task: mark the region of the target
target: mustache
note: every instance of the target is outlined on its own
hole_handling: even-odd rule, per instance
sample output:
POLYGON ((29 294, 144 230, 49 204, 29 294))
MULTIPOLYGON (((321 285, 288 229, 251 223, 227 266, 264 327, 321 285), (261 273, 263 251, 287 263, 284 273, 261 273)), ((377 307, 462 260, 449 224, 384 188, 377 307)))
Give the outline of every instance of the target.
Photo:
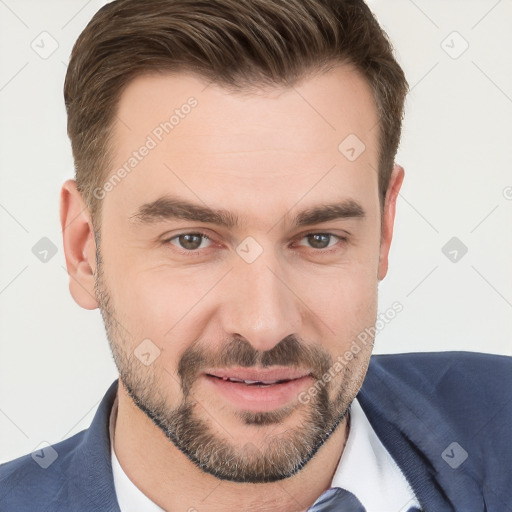
POLYGON ((316 380, 325 374, 333 364, 332 356, 319 346, 308 345, 292 334, 287 336, 269 350, 263 351, 256 350, 246 339, 235 336, 217 352, 195 345, 188 347, 183 353, 178 364, 178 374, 180 378, 185 396, 189 393, 191 386, 198 375, 208 368, 226 368, 237 366, 248 368, 253 367, 288 366, 307 370, 316 380))

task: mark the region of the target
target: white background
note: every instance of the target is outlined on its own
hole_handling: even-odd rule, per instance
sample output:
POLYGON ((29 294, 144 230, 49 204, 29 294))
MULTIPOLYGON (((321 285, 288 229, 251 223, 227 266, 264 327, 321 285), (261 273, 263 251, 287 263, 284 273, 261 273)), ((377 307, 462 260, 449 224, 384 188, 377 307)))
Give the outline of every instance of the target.
MULTIPOLYGON (((395 300, 403 304, 403 311, 379 333, 375 352, 469 350, 512 355, 512 123, 511 0, 472 0, 374 0, 369 2, 392 40, 411 87, 402 143, 397 160, 406 169, 406 178, 398 203, 396 227, 388 277, 380 284, 380 311, 386 310, 395 300), (441 249, 454 235, 468 248, 468 252, 454 264, 441 249), (466 45, 470 45, 458 58, 454 58, 466 45)), ((103 2, 99 0, 0 0, 0 246, 0 462, 34 450, 43 440, 53 444, 87 427, 103 394, 116 376, 99 312, 82 311, 69 296, 58 211, 60 184, 73 175, 73 163, 67 134, 62 88, 72 43, 103 2), (57 246, 58 253, 44 264, 31 251, 40 238, 47 237, 57 246), (57 50, 44 60, 30 46, 40 43, 44 30, 59 44, 57 50)))

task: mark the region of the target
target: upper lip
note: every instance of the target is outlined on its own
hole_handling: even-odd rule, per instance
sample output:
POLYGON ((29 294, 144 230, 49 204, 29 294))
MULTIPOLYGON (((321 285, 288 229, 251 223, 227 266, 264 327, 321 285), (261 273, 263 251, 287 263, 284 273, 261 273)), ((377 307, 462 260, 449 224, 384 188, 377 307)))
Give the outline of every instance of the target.
POLYGON ((207 375, 217 377, 223 379, 235 379, 243 381, 260 382, 275 382, 280 381, 293 380, 311 375, 311 373, 306 370, 298 368, 282 367, 260 368, 243 368, 212 369, 204 372, 207 375))

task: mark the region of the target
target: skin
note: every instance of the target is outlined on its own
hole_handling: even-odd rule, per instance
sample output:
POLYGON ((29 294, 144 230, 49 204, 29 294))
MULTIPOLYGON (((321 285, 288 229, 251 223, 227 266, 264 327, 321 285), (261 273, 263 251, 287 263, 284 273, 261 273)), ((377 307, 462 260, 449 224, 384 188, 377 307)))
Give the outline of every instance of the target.
MULTIPOLYGON (((394 167, 381 216, 378 189, 378 119, 371 91, 359 73, 345 64, 309 77, 290 89, 273 87, 234 93, 187 73, 142 76, 133 80, 121 96, 114 133, 112 174, 164 119, 192 96, 199 102, 149 154, 102 199, 101 232, 101 276, 98 277, 97 250, 90 213, 72 179, 62 185, 61 218, 71 295, 85 309, 101 308, 118 369, 151 400, 172 409, 184 402, 184 392, 177 365, 188 348, 196 347, 213 358, 233 339, 242 340, 259 353, 270 350, 293 334, 304 347, 315 348, 333 360, 347 351, 358 334, 376 323, 378 282, 386 276, 397 196, 405 173, 399 165, 394 167), (142 205, 167 194, 204 206, 226 209, 240 218, 237 227, 180 219, 162 219, 148 225, 133 217, 142 205), (336 219, 297 228, 290 222, 301 210, 351 199, 362 207, 365 217, 336 219), (367 149, 351 163, 337 147, 352 132, 363 141, 367 149), (162 351, 150 366, 141 365, 132 353, 145 338, 162 351), (263 250, 253 263, 247 263, 235 249, 250 235, 263 250), (192 255, 180 246, 176 235, 201 232, 209 236, 192 255), (312 245, 310 233, 332 233, 327 249, 312 245)), ((124 470, 139 489, 165 510, 196 510, 292 511, 305 510, 329 487, 348 435, 346 417, 302 469, 291 476, 268 483, 241 483, 219 478, 198 468, 134 402, 120 380, 118 416, 115 431, 115 452, 124 470)), ((205 423, 212 435, 250 459, 268 451, 272 438, 285 442, 293 431, 300 432, 315 400, 305 405, 295 398, 287 404, 287 413, 280 423, 253 426, 242 421, 242 408, 212 390, 211 384, 192 371, 190 400, 196 404, 194 414, 205 423)), ((341 416, 362 385, 372 350, 368 343, 325 388, 329 403, 341 416), (344 397, 334 408, 338 393, 344 397)))

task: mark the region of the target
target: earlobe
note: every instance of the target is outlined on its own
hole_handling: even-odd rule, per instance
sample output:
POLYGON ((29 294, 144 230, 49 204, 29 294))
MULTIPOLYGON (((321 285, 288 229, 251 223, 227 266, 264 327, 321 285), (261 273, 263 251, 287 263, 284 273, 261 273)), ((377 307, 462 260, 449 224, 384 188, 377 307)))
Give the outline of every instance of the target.
POLYGON ((384 205, 382 222, 381 237, 378 271, 378 281, 382 280, 386 276, 388 269, 388 259, 390 247, 393 235, 393 231, 396 208, 396 203, 398 196, 404 177, 404 169, 395 163, 389 182, 384 205))
POLYGON ((70 279, 69 286, 71 294, 76 303, 86 309, 94 309, 99 306, 95 296, 96 250, 93 227, 89 211, 78 189, 74 180, 67 180, 63 185, 61 190, 60 213, 64 249, 68 274, 70 279))

